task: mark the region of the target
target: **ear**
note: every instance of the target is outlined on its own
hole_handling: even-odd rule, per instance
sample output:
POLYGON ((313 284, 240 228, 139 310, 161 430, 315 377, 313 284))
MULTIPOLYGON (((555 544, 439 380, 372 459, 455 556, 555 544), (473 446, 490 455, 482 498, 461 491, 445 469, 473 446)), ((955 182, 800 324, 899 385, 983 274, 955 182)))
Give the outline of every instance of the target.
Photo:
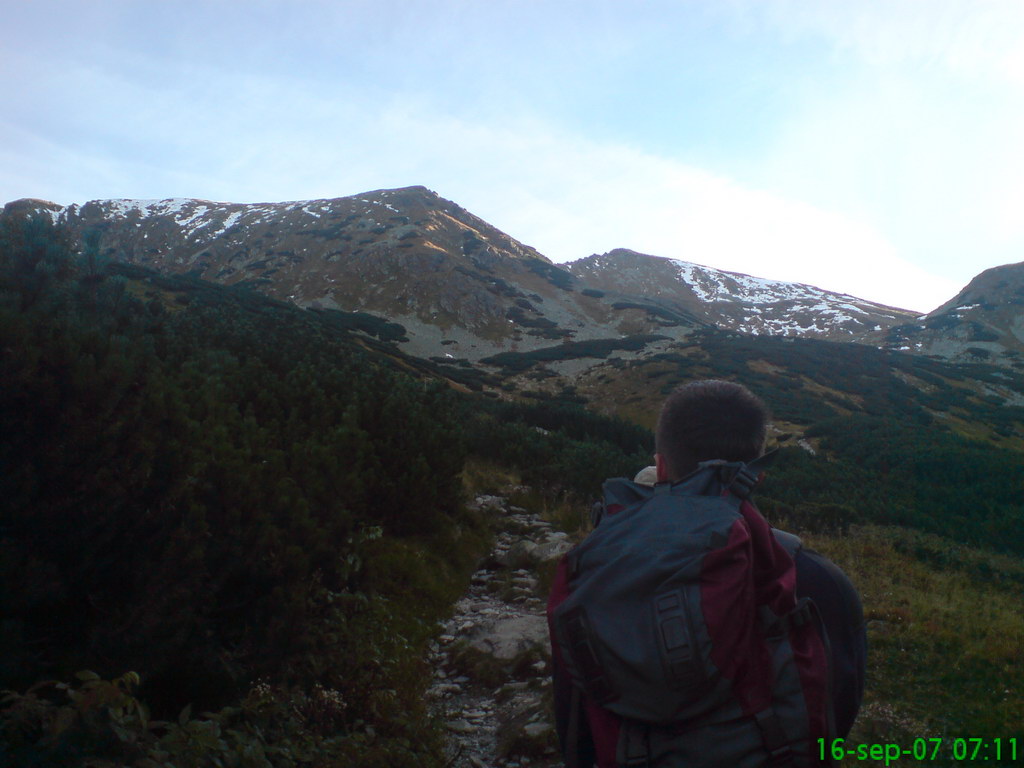
POLYGON ((658 453, 654 455, 657 479, 658 483, 666 482, 670 480, 667 462, 662 454, 658 453))

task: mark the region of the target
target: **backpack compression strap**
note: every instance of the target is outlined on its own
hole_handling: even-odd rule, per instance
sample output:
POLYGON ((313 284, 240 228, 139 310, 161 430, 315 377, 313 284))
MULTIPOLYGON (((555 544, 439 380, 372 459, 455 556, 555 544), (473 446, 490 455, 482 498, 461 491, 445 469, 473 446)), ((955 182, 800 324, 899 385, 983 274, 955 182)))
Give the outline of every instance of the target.
POLYGON ((580 768, 578 751, 580 744, 579 724, 580 712, 582 705, 580 692, 577 686, 573 683, 571 694, 569 720, 566 741, 566 768, 580 768))

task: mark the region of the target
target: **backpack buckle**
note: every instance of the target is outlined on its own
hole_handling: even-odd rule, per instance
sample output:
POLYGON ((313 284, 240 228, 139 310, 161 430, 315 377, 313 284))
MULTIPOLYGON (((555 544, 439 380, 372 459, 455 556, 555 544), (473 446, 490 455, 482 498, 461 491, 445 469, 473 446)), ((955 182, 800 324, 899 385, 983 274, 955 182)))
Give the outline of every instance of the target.
POLYGON ((699 467, 710 466, 716 466, 719 478, 728 491, 742 500, 748 500, 754 489, 759 483, 764 470, 775 462, 777 455, 777 450, 763 455, 750 463, 736 462, 712 461, 701 463, 699 467))
POLYGON ((741 462, 727 462, 720 460, 714 460, 701 463, 697 466, 701 469, 713 468, 719 481, 723 485, 727 492, 731 493, 742 500, 748 500, 760 479, 760 470, 755 466, 745 464, 741 462))
POLYGON ((694 689, 701 683, 703 678, 700 668, 700 661, 694 652, 691 639, 685 599, 682 591, 676 591, 655 596, 654 603, 660 649, 665 667, 666 677, 671 688, 675 690, 694 689))
POLYGON ((624 720, 620 727, 619 737, 616 749, 616 761, 619 766, 627 766, 631 768, 650 768, 651 760, 648 728, 642 724, 634 721, 624 720))
POLYGON ((741 466, 736 470, 734 475, 728 483, 728 489, 734 495, 743 500, 748 500, 759 481, 758 476, 751 472, 746 466, 741 466))
POLYGON ((774 768, 794 768, 795 764, 792 751, 786 738, 784 730, 780 719, 771 706, 755 714, 755 720, 761 733, 764 747, 769 756, 768 764, 774 768))
POLYGON ((792 751, 788 745, 769 753, 769 760, 768 765, 774 768, 795 768, 795 765, 792 751))

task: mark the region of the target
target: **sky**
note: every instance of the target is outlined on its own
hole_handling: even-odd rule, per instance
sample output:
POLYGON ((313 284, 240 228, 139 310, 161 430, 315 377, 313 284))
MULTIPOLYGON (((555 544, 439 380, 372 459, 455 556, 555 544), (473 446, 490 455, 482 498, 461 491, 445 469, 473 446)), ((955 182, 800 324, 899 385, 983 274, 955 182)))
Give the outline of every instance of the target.
POLYGON ((559 263, 621 247, 767 278, 801 282, 924 313, 947 301, 983 269, 1024 260, 1024 4, 1018 0, 210 0, 0 0, 0 202, 33 196, 66 205, 94 199, 191 197, 228 202, 267 202, 339 197, 377 189, 423 184, 559 263))

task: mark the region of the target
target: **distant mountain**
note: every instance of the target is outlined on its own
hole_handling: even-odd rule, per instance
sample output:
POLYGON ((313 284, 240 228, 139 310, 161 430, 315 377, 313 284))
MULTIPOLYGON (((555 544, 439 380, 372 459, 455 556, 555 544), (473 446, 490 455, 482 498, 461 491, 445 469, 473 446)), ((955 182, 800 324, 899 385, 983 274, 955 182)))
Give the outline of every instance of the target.
POLYGON ((567 264, 566 268, 583 283, 591 287, 656 299, 682 312, 689 313, 712 325, 745 334, 795 336, 868 343, 883 339, 889 327, 916 318, 914 313, 803 284, 769 280, 715 269, 684 261, 643 254, 626 249, 616 249, 601 255, 595 255, 567 264))
POLYGON ((989 269, 978 275, 955 297, 927 315, 917 318, 914 323, 894 327, 890 332, 889 346, 899 350, 939 357, 957 362, 983 362, 1024 369, 1024 262, 989 269))
POLYGON ((7 214, 42 213, 80 237, 89 230, 99 231, 99 252, 115 259, 174 273, 188 273, 223 284, 249 286, 275 298, 305 307, 363 311, 382 315, 406 327, 409 353, 476 359, 500 351, 535 348, 565 340, 648 333, 672 324, 674 337, 687 334, 692 318, 651 318, 645 310, 618 311, 574 290, 576 278, 541 254, 424 187, 410 187, 332 199, 282 203, 236 204, 189 199, 145 200, 101 200, 65 207, 39 200, 24 200, 6 205, 7 214))
POLYGON ((373 313, 403 326, 403 351, 416 356, 477 361, 503 353, 522 353, 564 344, 600 341, 608 343, 573 347, 581 356, 615 347, 613 340, 632 339, 630 350, 685 341, 697 330, 714 328, 743 335, 800 337, 863 344, 961 362, 988 363, 1024 369, 1024 263, 985 271, 949 303, 926 316, 803 284, 770 280, 622 249, 560 265, 422 185, 338 198, 277 203, 235 204, 192 199, 100 200, 69 206, 28 198, 5 205, 5 215, 45 215, 81 241, 88 232, 103 256, 172 273, 187 273, 227 285, 243 285, 303 307, 373 313))

